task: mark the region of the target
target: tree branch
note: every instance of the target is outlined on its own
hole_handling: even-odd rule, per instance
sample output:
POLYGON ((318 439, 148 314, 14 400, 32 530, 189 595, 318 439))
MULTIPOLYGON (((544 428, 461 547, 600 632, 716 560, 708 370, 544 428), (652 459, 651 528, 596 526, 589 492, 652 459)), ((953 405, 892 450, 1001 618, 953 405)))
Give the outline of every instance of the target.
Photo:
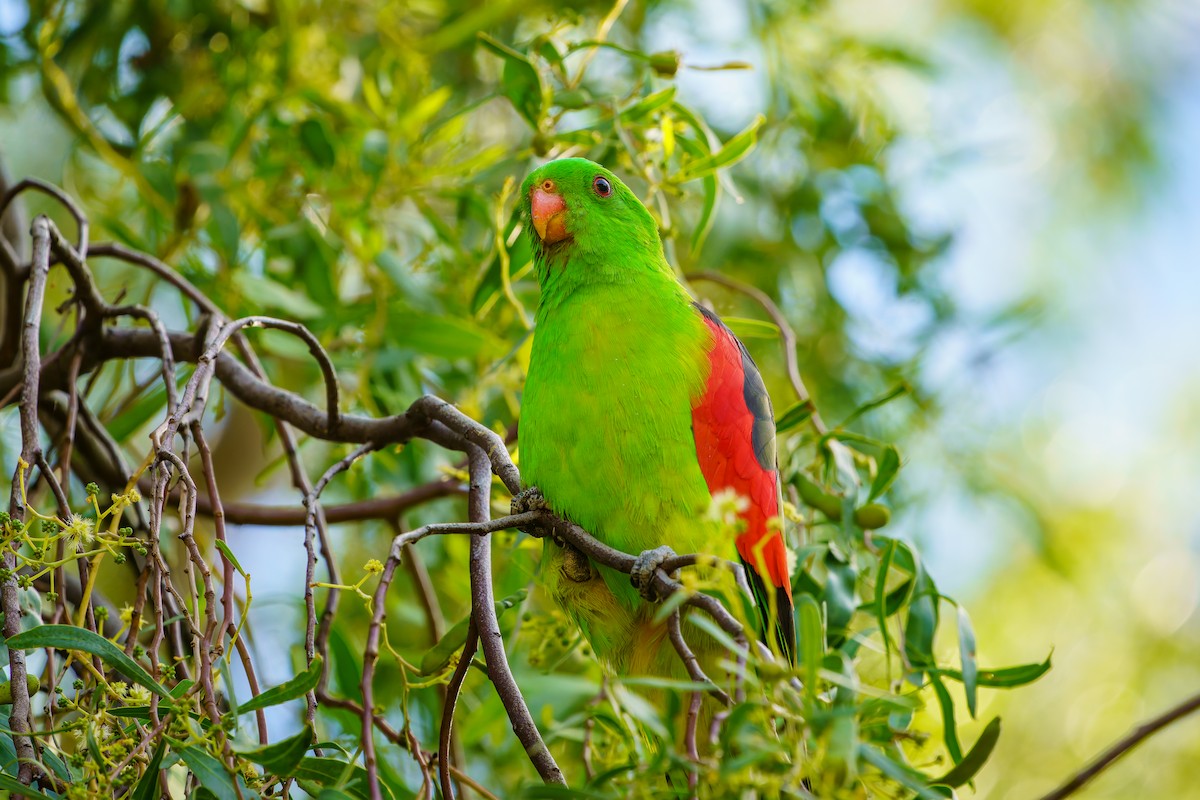
POLYGON ((1116 742, 1066 782, 1053 791, 1043 796, 1040 800, 1061 800, 1073 794, 1131 750, 1151 736, 1174 722, 1200 710, 1200 692, 1135 728, 1128 734, 1116 742))

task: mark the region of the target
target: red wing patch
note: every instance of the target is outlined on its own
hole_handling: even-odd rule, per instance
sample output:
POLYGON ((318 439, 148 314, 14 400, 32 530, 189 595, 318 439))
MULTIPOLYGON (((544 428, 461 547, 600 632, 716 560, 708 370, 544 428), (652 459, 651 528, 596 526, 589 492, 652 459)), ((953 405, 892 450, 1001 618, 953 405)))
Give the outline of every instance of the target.
POLYGON ((780 514, 780 494, 776 461, 774 421, 769 399, 760 374, 743 346, 714 314, 697 305, 715 340, 709 354, 711 369, 704 392, 693 401, 692 420, 698 459, 710 493, 732 490, 750 502, 740 515, 747 525, 736 541, 736 547, 743 561, 758 577, 786 595, 790 623, 791 591, 785 542, 779 528, 768 528, 768 521, 780 514))

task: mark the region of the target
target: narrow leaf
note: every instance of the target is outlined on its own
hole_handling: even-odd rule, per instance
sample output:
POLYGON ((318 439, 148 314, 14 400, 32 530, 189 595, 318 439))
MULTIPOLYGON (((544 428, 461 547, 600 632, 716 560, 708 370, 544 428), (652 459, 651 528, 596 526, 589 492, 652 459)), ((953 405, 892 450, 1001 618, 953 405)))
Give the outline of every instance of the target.
POLYGON ((219 800, 240 800, 233 778, 222 763, 201 747, 171 740, 172 747, 196 778, 200 785, 210 791, 219 800))
POLYGON ((22 783, 17 779, 6 774, 0 773, 0 789, 7 789, 14 793, 18 793, 27 798, 33 798, 36 800, 52 800, 50 797, 22 783))
MULTIPOLYGON (((369 800, 370 796, 369 785, 366 770, 360 766, 333 758, 317 757, 306 757, 300 762, 295 771, 295 777, 302 781, 310 782, 324 788, 339 789, 352 797, 369 800)), ((379 783, 386 796, 391 796, 391 792, 387 784, 379 783)))
POLYGON ((130 796, 130 800, 154 800, 158 795, 158 782, 160 766, 166 749, 166 739, 162 738, 158 742, 151 758, 141 778, 130 796))
POLYGON ((861 744, 859 754, 861 759, 874 767, 889 778, 913 792, 923 800, 943 800, 944 796, 928 786, 926 777, 906 765, 900 764, 893 760, 884 752, 870 745, 861 744))
POLYGON ((776 430, 777 434, 796 428, 811 418, 814 408, 811 401, 806 400, 797 402, 784 411, 776 421, 776 430))
POLYGON ((824 559, 827 576, 823 594, 826 610, 827 638, 831 647, 839 646, 844 637, 858 604, 856 585, 857 572, 852 564, 840 560, 829 550, 824 559))
MULTIPOLYGON (((977 685, 995 688, 1012 688, 1026 685, 1035 681, 1048 672, 1051 667, 1051 658, 1049 655, 1045 661, 1034 664, 1028 664, 992 670, 979 670, 977 676, 977 685)), ((963 682, 963 676, 961 672, 954 670, 938 670, 939 675, 963 682)))
POLYGON ((824 657, 825 639, 819 606, 814 598, 808 594, 798 594, 795 600, 798 625, 798 646, 800 657, 800 664, 803 668, 805 689, 810 701, 816 697, 817 679, 824 657))
POLYGON ((964 759, 957 733, 957 725, 955 716, 953 700, 939 676, 931 674, 930 679, 940 706, 943 725, 943 737, 949 754, 956 765, 964 759))
POLYGON ((954 788, 964 785, 974 778, 987 761, 995 747, 1001 732, 1001 719, 997 716, 989 722, 967 755, 941 778, 934 782, 940 785, 945 785, 954 788))
POLYGON ((896 447, 890 445, 884 449, 879 462, 875 477, 872 483, 868 501, 872 501, 881 496, 895 480, 900 466, 900 457, 896 447))
POLYGON ((268 689, 257 696, 251 698, 239 707, 238 713, 243 714, 257 709, 281 704, 302 696, 316 687, 322 674, 322 657, 317 654, 308 669, 281 685, 268 689))
POLYGON ((964 686, 969 713, 974 719, 976 712, 977 688, 977 678, 978 674, 976 658, 976 644, 975 635, 966 609, 960 605, 958 609, 958 633, 962 671, 962 681, 964 686))
POLYGON ((89 630, 69 625, 41 625, 7 639, 8 648, 26 650, 53 648, 85 652, 97 656, 115 670, 136 683, 162 696, 168 696, 168 690, 154 679, 151 675, 111 641, 89 630))
POLYGON ((682 183, 709 175, 719 169, 728 167, 745 157, 756 144, 758 131, 765 122, 765 117, 759 114, 747 128, 731 138, 715 153, 688 163, 675 178, 677 182, 682 183))
POLYGON ((249 748, 234 747, 235 752, 247 759, 262 766, 271 774, 280 778, 292 777, 297 767, 313 743, 313 728, 307 724, 299 733, 284 740, 261 747, 249 748))
POLYGON ((895 548, 895 541, 889 541, 883 553, 877 573, 875 587, 875 603, 877 619, 879 623, 885 659, 890 656, 891 646, 890 635, 888 630, 886 605, 887 595, 886 586, 895 548))
POLYGON ((517 112, 536 129, 542 113, 545 94, 540 74, 537 69, 525 55, 482 32, 477 37, 483 47, 504 60, 504 65, 501 78, 501 87, 504 94, 510 101, 517 112))
POLYGON ((703 178, 704 194, 704 202, 700 216, 696 224, 691 242, 691 247, 693 258, 699 254, 708 235, 711 230, 715 218, 714 213, 720 194, 720 185, 715 175, 708 175, 703 178))

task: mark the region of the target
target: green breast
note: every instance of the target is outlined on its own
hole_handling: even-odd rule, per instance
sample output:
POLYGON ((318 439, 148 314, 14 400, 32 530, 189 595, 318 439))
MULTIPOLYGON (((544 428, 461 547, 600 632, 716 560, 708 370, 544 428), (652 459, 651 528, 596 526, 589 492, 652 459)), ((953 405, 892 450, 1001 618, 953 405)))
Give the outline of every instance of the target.
MULTIPOLYGON (((581 288, 550 309, 540 311, 523 401, 519 433, 519 459, 525 483, 539 486, 553 508, 616 548, 635 554, 665 543, 682 553, 698 549, 706 538, 701 519, 711 500, 697 460, 691 424, 691 399, 699 393, 707 376, 710 333, 681 288, 670 277, 657 291, 618 285, 594 285, 581 288)), ((604 576, 620 600, 633 604, 637 599, 625 576, 604 576)))

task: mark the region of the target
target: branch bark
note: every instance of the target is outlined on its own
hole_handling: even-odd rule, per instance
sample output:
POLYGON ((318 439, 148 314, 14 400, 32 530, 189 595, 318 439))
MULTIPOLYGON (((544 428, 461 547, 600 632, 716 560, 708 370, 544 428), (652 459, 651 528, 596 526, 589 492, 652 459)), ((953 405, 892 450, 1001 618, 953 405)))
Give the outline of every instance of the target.
POLYGON ((1159 715, 1143 723, 1116 742, 1058 788, 1042 797, 1041 800, 1060 800, 1072 795, 1134 748, 1162 729, 1200 709, 1200 693, 1190 697, 1159 715))

